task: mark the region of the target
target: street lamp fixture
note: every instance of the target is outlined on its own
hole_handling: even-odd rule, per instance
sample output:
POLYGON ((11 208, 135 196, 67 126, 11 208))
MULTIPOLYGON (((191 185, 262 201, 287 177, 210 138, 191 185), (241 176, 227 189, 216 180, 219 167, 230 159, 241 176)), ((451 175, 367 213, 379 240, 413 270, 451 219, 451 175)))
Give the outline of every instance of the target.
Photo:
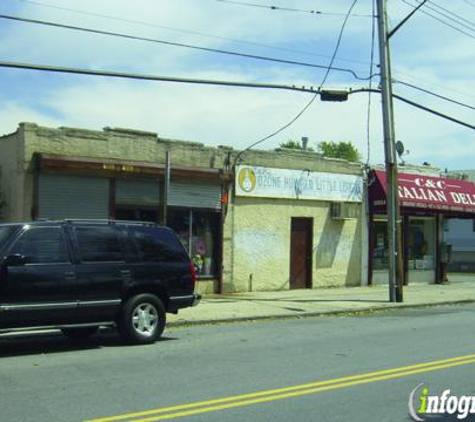
POLYGON ((349 91, 347 90, 337 90, 335 89, 333 90, 324 89, 320 91, 320 97, 321 101, 334 102, 343 102, 348 100, 349 91))

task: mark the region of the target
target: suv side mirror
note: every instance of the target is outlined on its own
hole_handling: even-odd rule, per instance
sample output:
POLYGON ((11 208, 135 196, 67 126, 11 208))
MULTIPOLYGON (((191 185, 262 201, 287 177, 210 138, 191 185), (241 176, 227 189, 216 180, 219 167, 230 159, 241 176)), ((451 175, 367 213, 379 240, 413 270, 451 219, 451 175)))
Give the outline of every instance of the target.
POLYGON ((28 263, 28 258, 25 256, 21 254, 12 254, 14 255, 9 255, 5 257, 4 262, 3 261, 4 266, 22 266, 28 263))

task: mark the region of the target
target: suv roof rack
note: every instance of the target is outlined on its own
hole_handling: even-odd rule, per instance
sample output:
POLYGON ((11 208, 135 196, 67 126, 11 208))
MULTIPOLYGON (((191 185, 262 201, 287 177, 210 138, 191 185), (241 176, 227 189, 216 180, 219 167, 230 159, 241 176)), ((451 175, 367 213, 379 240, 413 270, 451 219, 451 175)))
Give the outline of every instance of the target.
POLYGON ((102 224, 125 224, 132 225, 130 224, 143 225, 159 225, 158 223, 154 222, 147 221, 127 220, 104 219, 88 219, 72 218, 68 218, 61 221, 68 223, 79 223, 102 224))

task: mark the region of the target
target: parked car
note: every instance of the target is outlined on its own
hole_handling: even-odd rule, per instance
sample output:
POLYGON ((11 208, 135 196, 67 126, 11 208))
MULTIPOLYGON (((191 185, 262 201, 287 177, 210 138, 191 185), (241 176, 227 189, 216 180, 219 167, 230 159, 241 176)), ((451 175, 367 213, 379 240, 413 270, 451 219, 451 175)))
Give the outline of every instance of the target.
POLYGON ((67 335, 74 338, 86 338, 97 332, 100 326, 115 325, 123 338, 130 343, 150 343, 161 337, 166 321, 166 312, 177 313, 179 309, 197 305, 201 297, 193 292, 196 278, 194 266, 180 241, 171 229, 151 223, 143 223, 127 221, 93 220, 65 220, 61 221, 38 221, 27 223, 0 224, 0 330, 46 327, 58 327, 67 335))

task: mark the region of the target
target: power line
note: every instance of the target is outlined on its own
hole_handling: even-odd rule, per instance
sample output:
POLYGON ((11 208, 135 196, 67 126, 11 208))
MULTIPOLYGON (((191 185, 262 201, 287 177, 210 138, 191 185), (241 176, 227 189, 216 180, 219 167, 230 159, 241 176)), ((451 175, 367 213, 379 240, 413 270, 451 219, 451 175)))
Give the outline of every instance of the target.
MULTIPOLYGON (((297 87, 293 85, 286 85, 240 82, 213 80, 184 78, 150 75, 136 74, 121 72, 101 71, 97 71, 86 69, 51 66, 25 63, 0 61, 0 67, 18 69, 49 72, 81 75, 88 76, 94 76, 151 81, 181 83, 204 85, 264 89, 289 90, 317 94, 321 94, 312 87, 297 87)), ((398 95, 393 94, 394 98, 441 117, 469 128, 475 130, 475 126, 452 117, 422 105, 398 95)), ((380 93, 379 89, 359 88, 360 89, 350 90, 347 94, 352 94, 366 92, 380 93)))
POLYGON ((468 0, 463 0, 464 2, 470 6, 475 8, 475 4, 472 3, 468 0))
MULTIPOLYGON (((393 93, 392 97, 398 100, 406 103, 415 107, 442 118, 466 127, 470 129, 475 130, 475 125, 468 123, 438 111, 425 106, 421 104, 401 96, 393 93)), ((359 93, 364 92, 369 92, 370 90, 369 88, 362 88, 360 89, 356 89, 349 92, 349 94, 359 93)), ((372 92, 378 93, 382 92, 378 89, 371 89, 371 93, 372 92)))
MULTIPOLYGON (((94 16, 113 21, 129 23, 142 26, 162 29, 175 32, 225 41, 228 41, 241 44, 245 44, 257 47, 262 47, 279 51, 301 54, 318 57, 329 58, 330 56, 297 49, 275 46, 268 44, 259 42, 240 39, 220 36, 213 34, 173 27, 147 22, 99 13, 90 12, 83 10, 59 6, 32 0, 15 0, 17 1, 43 7, 55 9, 80 14, 87 16, 94 16)), ((355 59, 339 58, 339 61, 366 65, 367 63, 355 59)))
MULTIPOLYGON (((232 0, 216 0, 214 1, 241 6, 259 8, 270 9, 268 10, 279 11, 294 12, 305 13, 315 15, 345 16, 346 16, 346 13, 326 12, 318 11, 320 10, 284 7, 272 5, 268 5, 260 3, 254 3, 242 1, 232 0)), ((352 14, 351 17, 358 17, 373 18, 375 15, 370 15, 352 14)))
MULTIPOLYGON (((471 38, 475 39, 475 36, 449 23, 426 11, 427 10, 419 10, 419 11, 445 25, 457 31, 458 32, 463 34, 471 38)), ((410 3, 406 0, 400 0, 403 2, 408 5, 412 7, 416 7, 414 5, 410 3)))
POLYGON ((429 3, 433 4, 435 7, 442 10, 448 14, 453 16, 457 19, 461 21, 465 22, 470 25, 470 26, 475 27, 475 23, 467 19, 466 19, 458 14, 451 11, 450 10, 439 5, 432 0, 429 0, 429 3))
MULTIPOLYGON (((171 46, 191 49, 208 52, 259 60, 306 67, 323 69, 327 70, 328 66, 312 63, 281 59, 267 56, 255 55, 228 50, 211 48, 188 44, 162 40, 102 30, 63 24, 55 22, 40 20, 24 18, 16 16, 0 14, 0 18, 15 21, 52 27, 90 33, 117 37, 131 40, 148 42, 171 46)), ((367 80, 371 77, 361 77, 356 72, 351 69, 347 69, 336 67, 330 69, 341 72, 350 73, 355 79, 362 80, 367 80)))
MULTIPOLYGON (((234 167, 238 161, 243 154, 254 147, 271 138, 277 135, 282 132, 296 122, 309 108, 314 102, 317 97, 318 93, 315 93, 312 97, 300 112, 287 123, 272 133, 262 138, 250 145, 239 153, 236 157, 234 161, 234 167)), ((349 9, 340 29, 333 55, 323 79, 319 86, 318 91, 320 91, 325 83, 331 70, 332 65, 338 52, 339 48, 345 28, 351 13, 358 0, 354 0, 349 9)))
POLYGON ((103 70, 99 71, 89 69, 42 65, 38 64, 16 62, 0 61, 0 67, 56 73, 72 74, 88 76, 96 76, 125 79, 164 82, 183 83, 205 85, 211 85, 250 88, 286 90, 297 91, 311 93, 319 93, 312 87, 298 87, 294 85, 287 85, 229 81, 189 78, 163 76, 151 75, 137 74, 125 72, 107 71, 103 70))
POLYGON ((426 4, 425 7, 426 8, 453 22, 471 31, 474 31, 473 23, 465 19, 460 17, 456 14, 440 6, 435 3, 429 1, 429 4, 426 4), (469 23, 469 25, 463 22, 460 22, 461 19, 469 23), (434 7, 431 6, 432 3, 434 7))
POLYGON ((415 89, 428 94, 436 97, 443 100, 451 102, 460 106, 475 110, 475 106, 471 106, 471 105, 460 102, 445 96, 443 96, 432 91, 416 86, 406 82, 400 81, 402 80, 393 79, 393 82, 396 83, 415 89))
MULTIPOLYGON (((435 87, 436 89, 449 90, 446 86, 436 82, 430 81, 421 77, 413 76, 415 75, 399 71, 397 71, 392 74, 397 74, 402 76, 406 79, 413 80, 417 82, 421 86, 420 84, 426 84, 435 87)), ((473 98, 475 99, 475 95, 471 94, 470 92, 464 91, 451 87, 450 90, 451 94, 453 92, 463 96, 473 98)))
POLYGON ((471 124, 462 121, 427 107, 408 99, 398 95, 394 94, 392 94, 394 98, 395 98, 408 104, 420 109, 428 112, 437 116, 461 125, 471 129, 475 131, 475 126, 471 124))

